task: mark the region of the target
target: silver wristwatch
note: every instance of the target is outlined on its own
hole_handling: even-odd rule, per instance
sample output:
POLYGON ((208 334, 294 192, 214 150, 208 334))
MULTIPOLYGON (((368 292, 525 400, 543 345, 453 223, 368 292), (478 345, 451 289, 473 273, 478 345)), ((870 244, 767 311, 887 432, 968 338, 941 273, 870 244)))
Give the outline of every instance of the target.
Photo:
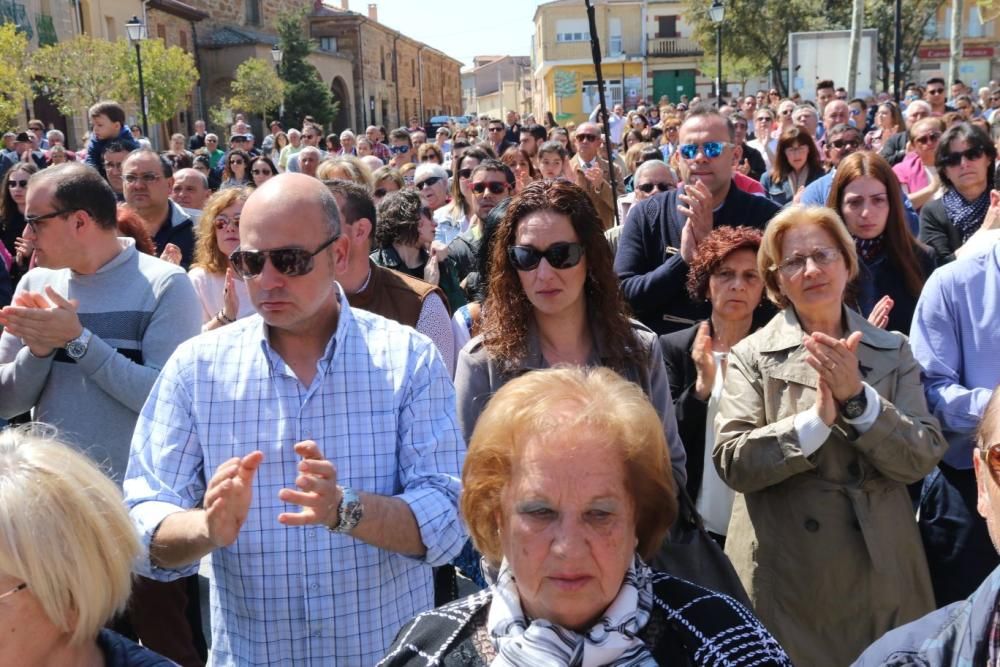
POLYGON ((92 335, 88 329, 84 328, 81 333, 77 338, 70 341, 65 345, 65 349, 69 357, 75 361, 79 360, 86 354, 92 335))
POLYGON ((350 532, 356 527, 363 517, 363 505, 359 496, 354 490, 348 487, 338 487, 343 495, 338 510, 338 524, 327 527, 332 532, 345 534, 350 532))

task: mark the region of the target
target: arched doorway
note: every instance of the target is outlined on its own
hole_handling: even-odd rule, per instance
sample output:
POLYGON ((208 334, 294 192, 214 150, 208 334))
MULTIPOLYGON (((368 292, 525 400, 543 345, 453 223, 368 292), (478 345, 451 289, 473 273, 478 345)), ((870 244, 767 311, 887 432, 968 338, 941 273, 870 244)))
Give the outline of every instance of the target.
POLYGON ((336 75, 331 84, 331 90, 333 101, 339 104, 337 116, 333 120, 332 125, 333 131, 338 133, 346 129, 352 129, 350 117, 351 103, 348 91, 348 87, 342 77, 336 75))

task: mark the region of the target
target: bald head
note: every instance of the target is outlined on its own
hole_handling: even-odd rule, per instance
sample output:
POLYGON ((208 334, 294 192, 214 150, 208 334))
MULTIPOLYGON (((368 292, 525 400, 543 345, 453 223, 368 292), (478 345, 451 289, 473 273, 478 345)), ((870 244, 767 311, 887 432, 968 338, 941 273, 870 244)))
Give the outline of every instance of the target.
POLYGON ((835 99, 828 102, 824 107, 823 116, 824 127, 828 129, 840 124, 848 123, 849 117, 849 108, 848 103, 842 100, 835 99))
POLYGON ((184 168, 174 173, 174 181, 171 193, 171 199, 184 208, 199 210, 203 209, 206 201, 211 194, 207 177, 203 173, 191 168, 184 168))
POLYGON ((317 179, 301 173, 283 173, 271 178, 255 190, 247 200, 241 216, 241 244, 243 240, 243 231, 245 227, 251 227, 256 220, 280 219, 288 215, 290 220, 311 220, 315 217, 324 223, 323 233, 326 237, 340 235, 340 218, 335 200, 325 185, 317 179), (306 215, 302 208, 308 208, 317 215, 306 215))

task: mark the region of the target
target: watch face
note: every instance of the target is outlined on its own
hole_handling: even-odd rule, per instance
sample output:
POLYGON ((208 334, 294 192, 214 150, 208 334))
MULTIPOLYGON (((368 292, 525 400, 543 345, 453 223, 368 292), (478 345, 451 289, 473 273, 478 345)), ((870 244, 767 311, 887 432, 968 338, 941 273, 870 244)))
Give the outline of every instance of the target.
POLYGON ((73 341, 66 346, 67 354, 73 359, 80 359, 85 353, 87 348, 85 344, 79 341, 73 341))

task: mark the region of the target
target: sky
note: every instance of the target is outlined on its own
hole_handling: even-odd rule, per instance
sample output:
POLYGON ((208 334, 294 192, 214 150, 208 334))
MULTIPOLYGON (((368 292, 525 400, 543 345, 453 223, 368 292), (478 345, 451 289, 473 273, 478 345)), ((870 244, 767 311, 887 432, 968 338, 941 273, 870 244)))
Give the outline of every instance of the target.
MULTIPOLYGON (((531 38, 534 28, 532 19, 538 3, 534 0, 509 0, 494 3, 466 2, 459 0, 370 0, 378 5, 378 19, 380 23, 428 45, 468 65, 472 64, 473 57, 480 55, 530 55, 531 38)), ((367 15, 368 0, 349 0, 349 10, 367 15)), ((326 0, 327 4, 340 7, 340 0, 326 0)))

